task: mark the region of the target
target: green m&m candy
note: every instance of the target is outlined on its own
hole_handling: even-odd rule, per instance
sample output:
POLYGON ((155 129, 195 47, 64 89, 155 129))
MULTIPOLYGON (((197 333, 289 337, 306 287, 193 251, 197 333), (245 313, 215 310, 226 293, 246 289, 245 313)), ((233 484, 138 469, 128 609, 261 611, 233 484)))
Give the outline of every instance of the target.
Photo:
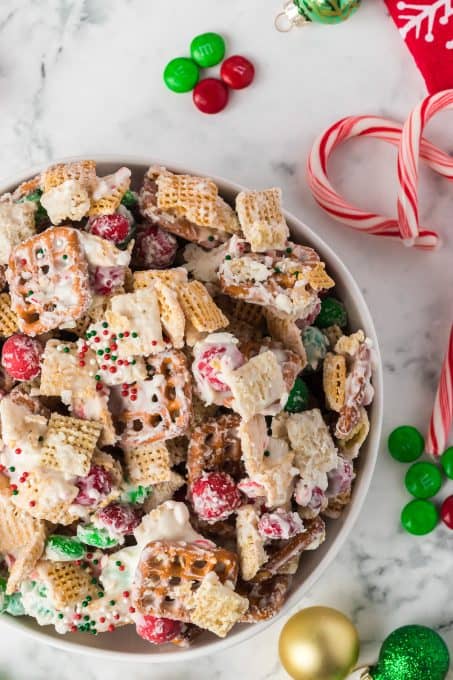
POLYGON ((421 434, 415 427, 409 426, 401 426, 392 431, 388 439, 388 448, 390 453, 395 460, 406 463, 412 462, 419 458, 424 449, 424 440, 421 434))
POLYGON ((403 509, 401 515, 401 521, 402 525, 407 532, 416 535, 424 535, 431 532, 437 524, 439 519, 439 515, 437 510, 433 503, 429 501, 420 499, 416 499, 408 503, 403 509))
POLYGON ((122 502, 130 503, 134 505, 142 505, 146 500, 152 492, 152 486, 144 486, 140 485, 136 486, 132 485, 127 485, 123 490, 121 497, 122 502))
POLYGON ((288 397, 284 410, 291 413, 295 413, 300 412, 308 408, 309 398, 309 391, 307 385, 299 376, 295 381, 294 385, 288 397))
POLYGON ((445 450, 440 459, 440 462, 444 471, 446 475, 449 479, 453 479, 453 447, 450 447, 445 450))
POLYGON ((211 67, 216 65, 222 61, 225 55, 225 42, 221 35, 212 32, 208 32, 197 36, 192 40, 190 48, 191 57, 200 67, 205 68, 211 67))
POLYGON ((199 80, 199 70, 196 64, 189 58, 180 57, 170 61, 165 68, 163 76, 165 83, 170 90, 177 93, 184 93, 192 90, 199 80))
POLYGON ((118 545, 118 539, 112 538, 106 529, 97 527, 93 524, 87 524, 85 525, 79 524, 77 528, 77 536, 80 541, 85 544, 91 546, 104 549, 113 547, 118 545))
POLYGON ((405 485, 407 490, 415 497, 421 499, 427 499, 437 494, 441 487, 442 483, 442 476, 439 468, 434 463, 426 462, 417 462, 412 465, 407 472, 405 478, 405 485))
POLYGON ((320 312, 315 321, 315 325, 320 328, 326 328, 333 325, 337 325, 343 328, 347 325, 348 319, 346 310, 343 304, 339 301, 331 297, 322 299, 320 312))
POLYGON ((37 189, 33 192, 32 192, 19 200, 19 202, 29 201, 34 203, 38 206, 35 215, 35 219, 38 224, 49 218, 47 212, 41 203, 41 197, 43 193, 41 189, 37 189))
POLYGON ((46 544, 45 557, 51 561, 71 561, 83 559, 86 554, 86 549, 79 539, 75 537, 60 535, 52 535, 48 537, 46 544))
POLYGON ((138 203, 138 197, 136 193, 130 190, 127 190, 123 196, 121 200, 121 204, 125 206, 128 210, 130 210, 136 207, 138 203))

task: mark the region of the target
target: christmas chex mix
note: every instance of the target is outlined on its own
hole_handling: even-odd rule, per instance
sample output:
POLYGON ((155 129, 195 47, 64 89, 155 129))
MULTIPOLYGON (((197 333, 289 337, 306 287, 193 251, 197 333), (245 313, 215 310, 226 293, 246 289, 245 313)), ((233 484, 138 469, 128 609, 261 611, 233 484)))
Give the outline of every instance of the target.
POLYGON ((224 638, 236 624, 260 622, 277 614, 291 590, 292 580, 307 551, 317 550, 329 529, 329 518, 340 516, 353 494, 354 464, 369 430, 367 409, 372 399, 372 345, 360 329, 351 328, 329 272, 313 248, 292 242, 278 188, 239 193, 235 207, 225 202, 212 179, 172 173, 161 167, 149 168, 140 187, 133 184, 127 167, 100 178, 92 161, 57 164, 0 199, 0 226, 7 283, 0 297, 1 362, 4 373, 0 403, 0 571, 9 595, 19 598, 24 613, 62 633, 104 634, 127 625, 149 643, 185 646, 202 630, 224 638))

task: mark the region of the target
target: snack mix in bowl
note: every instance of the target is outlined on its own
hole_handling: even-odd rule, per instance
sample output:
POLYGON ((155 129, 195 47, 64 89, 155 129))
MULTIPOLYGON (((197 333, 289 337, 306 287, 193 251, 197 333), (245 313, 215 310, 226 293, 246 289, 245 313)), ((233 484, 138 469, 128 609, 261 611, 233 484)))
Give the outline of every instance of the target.
POLYGON ((31 617, 63 634, 80 631, 98 635, 129 624, 149 643, 187 646, 202 629, 224 638, 237 622, 253 623, 271 618, 282 607, 304 552, 317 549, 325 539, 325 518, 338 518, 351 499, 355 461, 370 428, 366 407, 372 402, 372 346, 362 331, 349 328, 346 308, 332 292, 335 284, 314 249, 291 242, 278 188, 238 193, 234 209, 219 196, 217 185, 208 178, 173 173, 155 165, 148 170, 141 186, 130 189, 131 173, 125 166, 107 177, 98 177, 94 161, 56 164, 0 198, 0 333, 2 340, 0 387, 0 612, 31 617))

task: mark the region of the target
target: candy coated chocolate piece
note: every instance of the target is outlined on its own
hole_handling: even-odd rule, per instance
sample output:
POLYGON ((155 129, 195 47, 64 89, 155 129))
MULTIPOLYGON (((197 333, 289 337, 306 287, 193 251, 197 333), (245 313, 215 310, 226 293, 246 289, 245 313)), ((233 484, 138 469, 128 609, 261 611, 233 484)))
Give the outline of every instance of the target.
POLYGON ((415 427, 404 425, 393 430, 388 439, 388 448, 390 453, 395 460, 406 463, 412 462, 419 458, 424 449, 424 440, 421 434, 415 427))
POLYGON ((212 32, 208 32, 197 36, 192 40, 190 48, 191 56, 194 62, 203 68, 211 67, 217 65, 224 58, 225 52, 225 42, 221 35, 212 32))
POLYGON ((200 81, 193 90, 193 100, 196 107, 204 113, 211 114, 217 113, 224 109, 228 101, 228 88, 221 80, 213 78, 207 78, 200 81))
POLYGON ((437 510, 433 503, 426 500, 417 499, 408 503, 403 509, 401 515, 401 522, 404 529, 409 533, 416 535, 424 535, 431 532, 438 523, 439 515, 437 510))
POLYGON ((180 57, 170 61, 165 68, 163 76, 166 86, 175 93, 184 93, 193 89, 199 79, 199 70, 196 64, 190 58, 180 57))
POLYGON ((440 489, 442 484, 442 476, 439 467, 432 463, 423 461, 415 463, 408 470, 405 477, 405 486, 410 493, 417 498, 426 499, 436 495, 440 489))
POLYGON ((453 447, 450 447, 445 450, 440 459, 440 462, 444 471, 446 475, 449 479, 453 479, 453 447))
POLYGON ((221 67, 221 78, 230 88, 238 90, 246 87, 250 85, 254 79, 255 71, 253 64, 247 59, 239 55, 233 55, 224 61, 221 67))
POLYGON ((449 529, 453 529, 453 495, 451 495, 445 499, 441 507, 441 517, 442 521, 449 529))

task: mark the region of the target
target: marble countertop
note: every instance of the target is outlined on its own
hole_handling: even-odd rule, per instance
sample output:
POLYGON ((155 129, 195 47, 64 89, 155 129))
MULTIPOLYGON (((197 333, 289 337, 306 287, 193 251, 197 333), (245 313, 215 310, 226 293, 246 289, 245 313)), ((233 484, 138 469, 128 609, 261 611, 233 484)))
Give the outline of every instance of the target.
MULTIPOLYGON (((444 248, 431 256, 358 234, 334 224, 314 203, 304 181, 304 163, 313 140, 327 125, 345 115, 371 113, 402 120, 425 93, 423 82, 380 0, 367 0, 354 18, 337 27, 314 26, 279 35, 272 26, 281 0, 197 0, 182 3, 133 0, 2 0, 0 11, 0 177, 61 156, 107 153, 156 157, 230 178, 250 187, 283 186, 285 206, 313 227, 337 252, 353 272, 368 301, 380 339, 385 371, 385 435, 398 424, 411 423, 425 432, 451 317, 451 302, 445 292, 452 285, 452 237, 447 228, 452 212, 452 192, 447 183, 423 170, 421 185, 422 218, 444 233, 444 248), (160 72, 168 59, 186 53, 191 37, 206 30, 217 30, 226 36, 231 52, 251 56, 257 67, 256 83, 248 90, 235 93, 228 108, 219 116, 205 117, 193 108, 190 95, 176 95, 163 88, 160 72)), ((413 622, 433 625, 453 644, 451 557, 453 534, 440 527, 425 539, 405 535, 399 526, 399 511, 407 499, 403 486, 403 469, 390 459, 383 447, 363 513, 345 546, 303 603, 334 605, 353 617, 365 642, 364 657, 372 660, 380 642, 394 627, 413 622)), ((224 653, 185 664, 154 667, 100 661, 56 651, 2 627, 0 635, 0 680, 92 680, 124 678, 167 680, 230 680, 240 675, 257 680, 286 678, 276 656, 280 621, 253 640, 224 653)), ((339 151, 332 163, 332 176, 338 187, 365 206, 392 214, 395 210, 395 151, 378 142, 362 141, 339 151)), ((430 125, 430 136, 443 148, 452 150, 452 119, 445 115, 430 125)))

